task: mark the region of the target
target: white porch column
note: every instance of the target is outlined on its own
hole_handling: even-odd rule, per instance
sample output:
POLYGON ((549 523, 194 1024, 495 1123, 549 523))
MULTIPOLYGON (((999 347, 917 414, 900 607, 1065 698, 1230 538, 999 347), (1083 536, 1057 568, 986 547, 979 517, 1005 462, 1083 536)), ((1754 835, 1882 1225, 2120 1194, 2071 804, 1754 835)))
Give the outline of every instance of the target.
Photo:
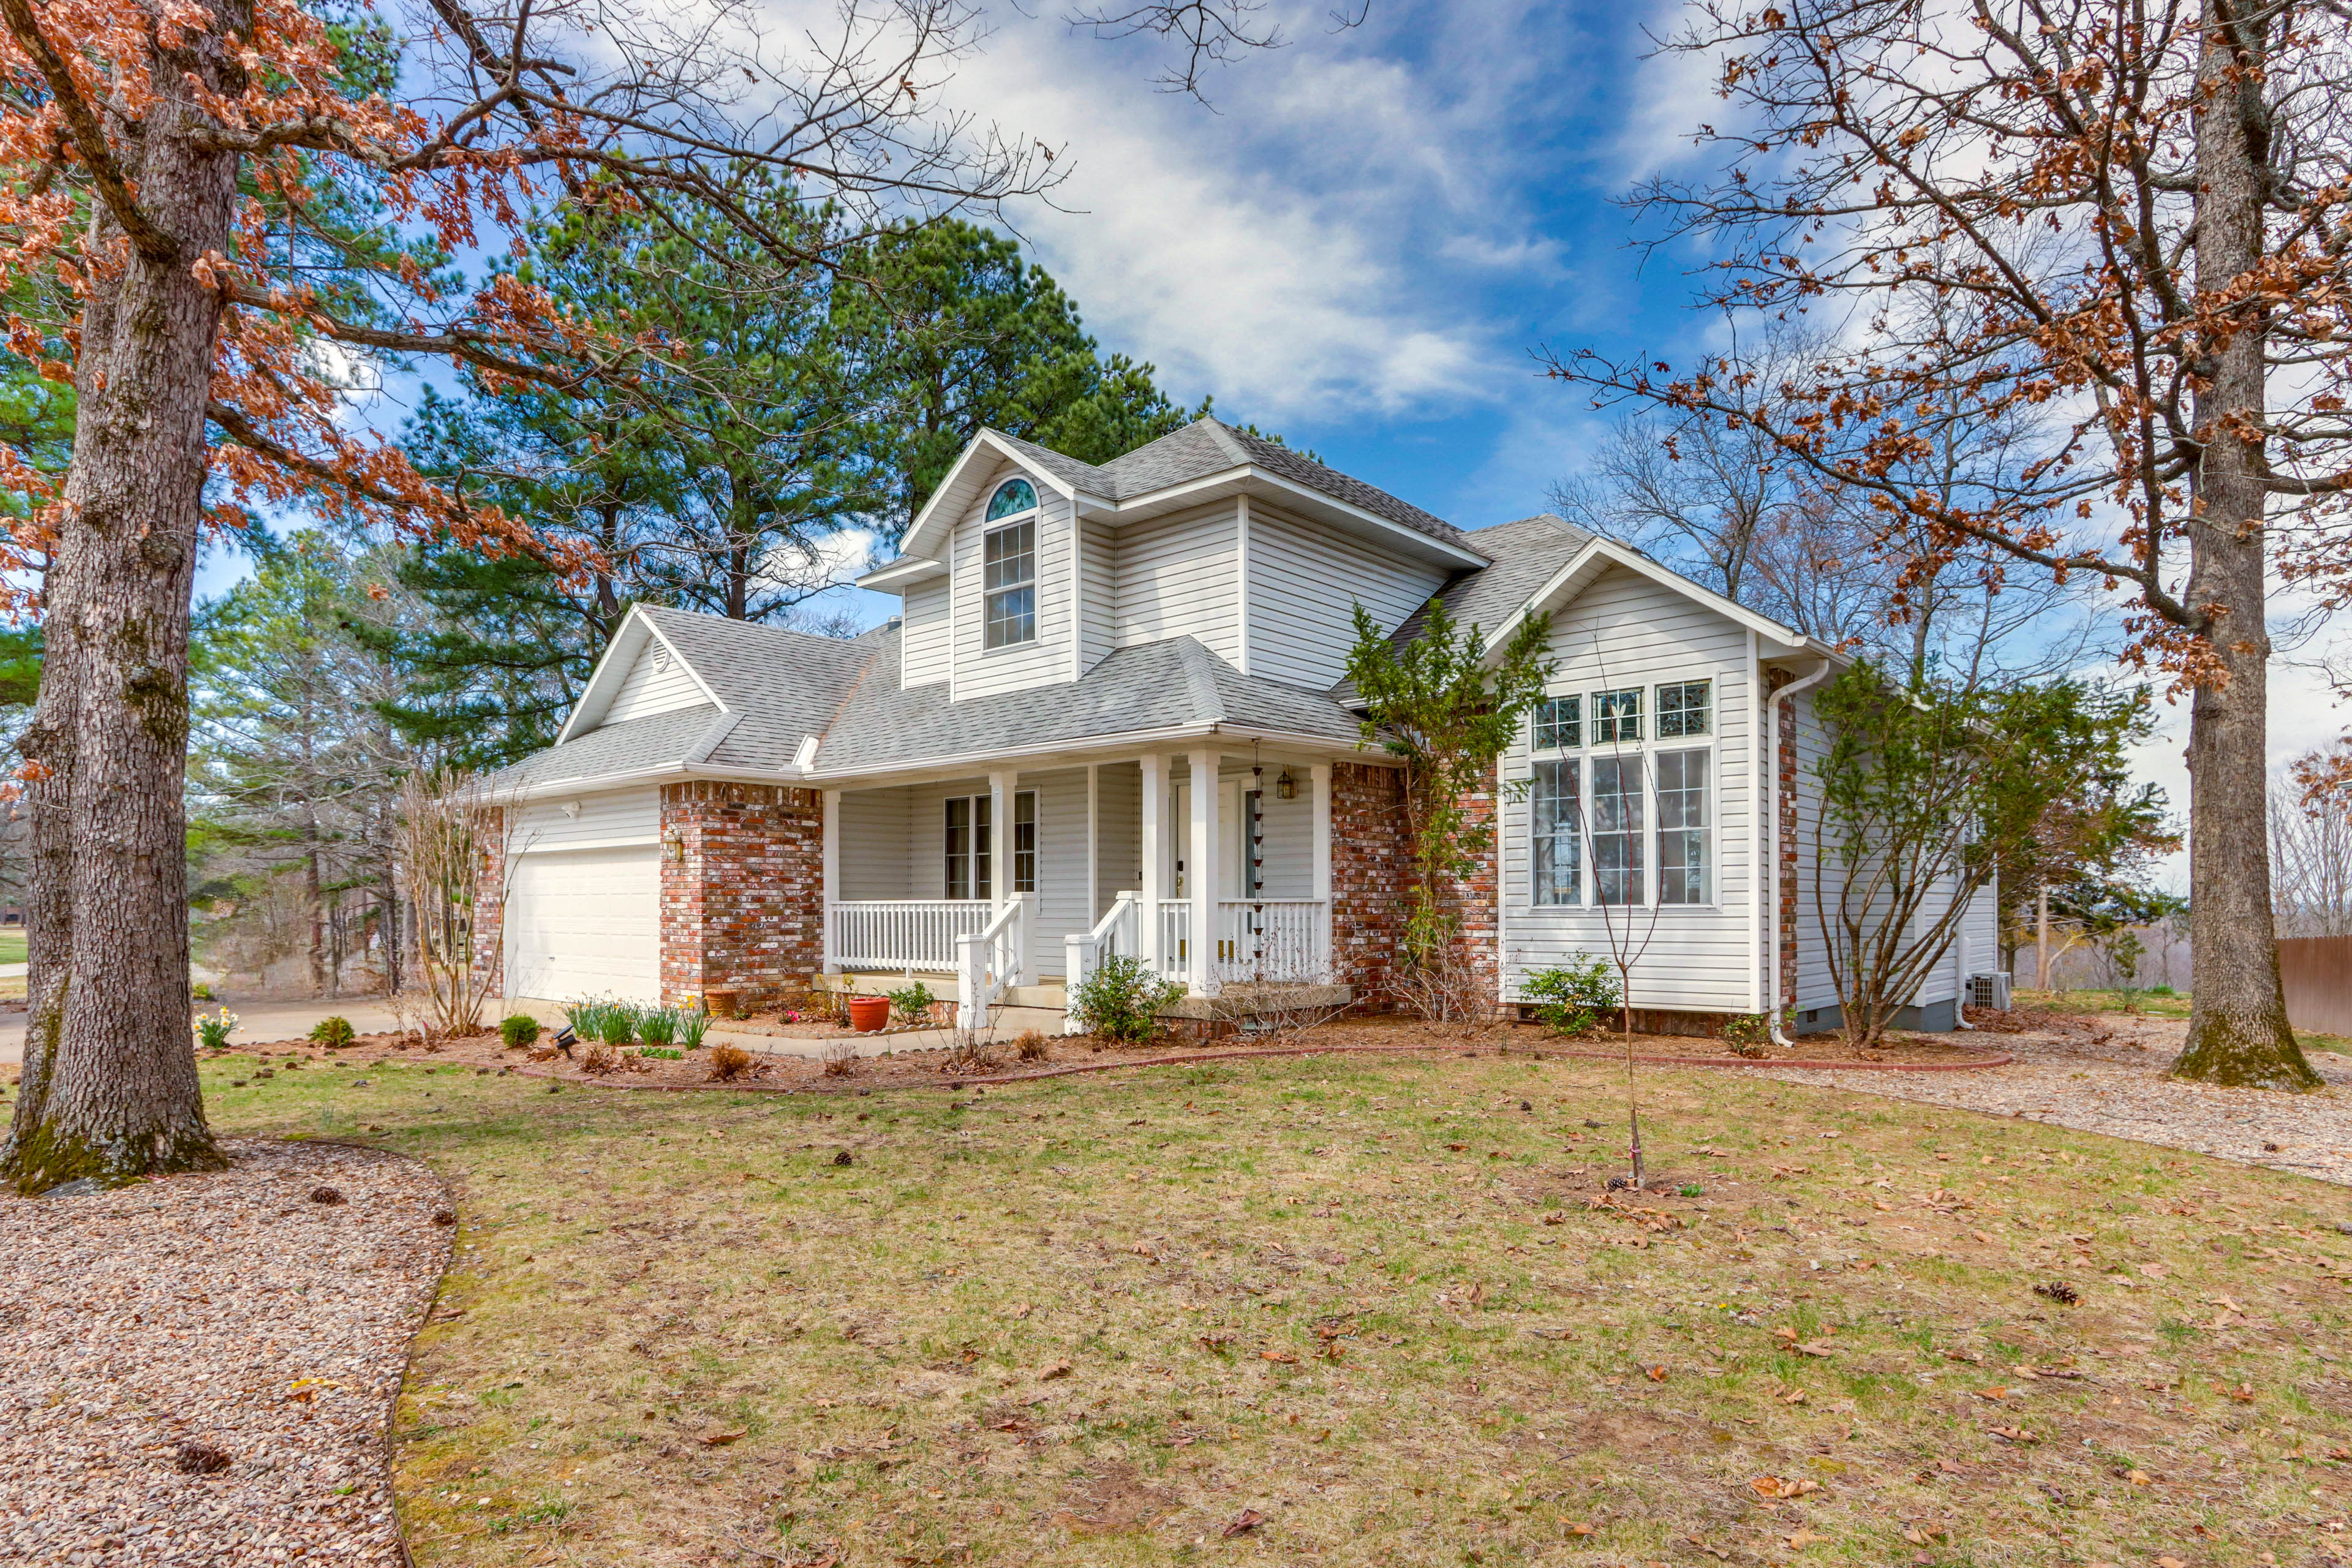
POLYGON ((1011 848, 1013 841, 1010 819, 1016 775, 1003 772, 992 772, 988 775, 992 803, 991 820, 991 909, 1000 910, 1012 896, 1013 868, 1011 848))
POLYGON ((1155 973, 1163 973, 1162 924, 1160 901, 1171 896, 1168 855, 1170 830, 1166 817, 1169 796, 1168 759, 1161 753, 1147 752, 1139 758, 1141 771, 1140 812, 1142 906, 1140 912, 1140 955, 1145 965, 1155 973))
POLYGON ((1333 940, 1331 796, 1332 763, 1325 761, 1313 763, 1310 769, 1312 802, 1312 897, 1320 901, 1318 961, 1327 981, 1335 977, 1333 940))
POLYGON ((836 948, 834 906, 839 898, 840 879, 839 852, 841 791, 826 790, 822 795, 821 862, 824 973, 834 974, 840 971, 836 948))
POLYGON ((1195 750, 1189 754, 1191 817, 1186 865, 1188 900, 1192 910, 1190 949, 1193 991, 1203 995, 1216 995, 1220 988, 1214 973, 1218 954, 1219 866, 1220 753, 1213 750, 1195 750))

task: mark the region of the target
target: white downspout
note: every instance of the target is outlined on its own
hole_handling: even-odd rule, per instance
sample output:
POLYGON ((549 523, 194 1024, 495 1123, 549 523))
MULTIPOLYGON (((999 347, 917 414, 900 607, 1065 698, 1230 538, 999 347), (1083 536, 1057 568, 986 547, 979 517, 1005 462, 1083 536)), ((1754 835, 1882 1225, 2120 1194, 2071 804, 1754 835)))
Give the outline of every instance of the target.
POLYGON ((1814 671, 1769 693, 1770 738, 1768 770, 1770 828, 1769 840, 1767 975, 1768 1017, 1771 1043, 1785 1048, 1794 1048, 1782 1028, 1783 999, 1781 995, 1781 788, 1777 772, 1781 747, 1781 704, 1819 683, 1831 671, 1831 662, 1825 658, 1814 671))

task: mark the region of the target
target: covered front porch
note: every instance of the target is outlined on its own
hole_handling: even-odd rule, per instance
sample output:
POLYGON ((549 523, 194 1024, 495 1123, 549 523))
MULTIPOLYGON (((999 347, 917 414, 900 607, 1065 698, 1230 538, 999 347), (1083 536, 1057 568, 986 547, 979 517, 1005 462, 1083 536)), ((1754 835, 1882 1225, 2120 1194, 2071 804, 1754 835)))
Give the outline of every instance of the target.
POLYGON ((1199 999, 1253 986, 1331 983, 1331 761, 1297 753, 1229 749, 1229 744, 1108 760, 1069 761, 824 793, 825 971, 847 984, 911 974, 953 984, 967 1023, 1007 997, 1055 1006, 1107 955, 1132 956, 1199 999))

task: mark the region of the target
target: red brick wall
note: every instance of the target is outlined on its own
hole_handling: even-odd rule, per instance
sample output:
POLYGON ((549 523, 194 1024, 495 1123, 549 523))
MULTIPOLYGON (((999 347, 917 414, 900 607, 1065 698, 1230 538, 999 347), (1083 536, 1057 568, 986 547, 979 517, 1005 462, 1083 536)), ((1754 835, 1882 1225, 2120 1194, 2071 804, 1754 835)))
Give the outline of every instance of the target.
POLYGON ((1460 931, 1455 943, 1459 956, 1477 976, 1481 996, 1491 1005, 1498 1006, 1500 973, 1497 921, 1500 849, 1496 774, 1491 770, 1486 784, 1461 798, 1467 831, 1485 826, 1494 831, 1471 872, 1450 879, 1449 891, 1460 931))
POLYGON ((1354 1012, 1386 1011, 1394 1005, 1391 985, 1408 909, 1412 872, 1402 770, 1339 761, 1333 764, 1331 783, 1331 864, 1334 980, 1355 988, 1354 1012))
POLYGON ((661 985, 665 1001, 676 1003, 721 986, 740 989, 747 1006, 765 1005, 804 990, 823 967, 822 795, 814 790, 697 780, 662 788, 661 985))
MULTIPOLYGON (((503 812, 496 809, 484 813, 476 828, 477 861, 474 910, 470 931, 473 950, 472 966, 480 995, 497 996, 502 994, 503 907, 507 890, 507 847, 503 812)), ((411 953, 404 962, 414 963, 412 944, 411 953)))

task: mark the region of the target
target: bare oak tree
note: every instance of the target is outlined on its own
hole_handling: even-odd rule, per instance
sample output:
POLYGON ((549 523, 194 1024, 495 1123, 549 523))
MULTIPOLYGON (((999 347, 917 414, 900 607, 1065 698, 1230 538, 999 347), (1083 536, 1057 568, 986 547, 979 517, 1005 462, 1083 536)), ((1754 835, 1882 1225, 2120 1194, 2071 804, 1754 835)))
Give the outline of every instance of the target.
POLYGON ((1751 321, 1795 322, 1833 346, 1769 384, 1721 356, 1684 368, 1572 353, 1551 368, 1595 394, 1761 430, 1822 481, 1870 499, 1889 531, 1919 530, 1943 552, 1989 545, 2019 567, 2127 591, 2136 656, 2164 667, 2191 696, 2191 889, 2198 921, 2190 1031, 2174 1072, 2212 1081, 2301 1089, 2318 1086, 2288 1029, 2278 981, 2266 856, 2264 565, 2277 542, 2294 569, 2339 591, 2352 565, 2341 510, 2352 485, 2352 258, 2344 229, 2352 187, 2352 23, 2339 7, 2283 0, 1773 0, 1752 7, 1699 0, 1664 48, 1714 64, 1730 116, 1696 132, 1718 175, 1647 184, 1634 198, 1667 244, 1697 244, 1708 303, 1751 321), (2015 420, 2037 410, 2029 457, 1957 490, 1933 483, 1937 451, 2015 420))

